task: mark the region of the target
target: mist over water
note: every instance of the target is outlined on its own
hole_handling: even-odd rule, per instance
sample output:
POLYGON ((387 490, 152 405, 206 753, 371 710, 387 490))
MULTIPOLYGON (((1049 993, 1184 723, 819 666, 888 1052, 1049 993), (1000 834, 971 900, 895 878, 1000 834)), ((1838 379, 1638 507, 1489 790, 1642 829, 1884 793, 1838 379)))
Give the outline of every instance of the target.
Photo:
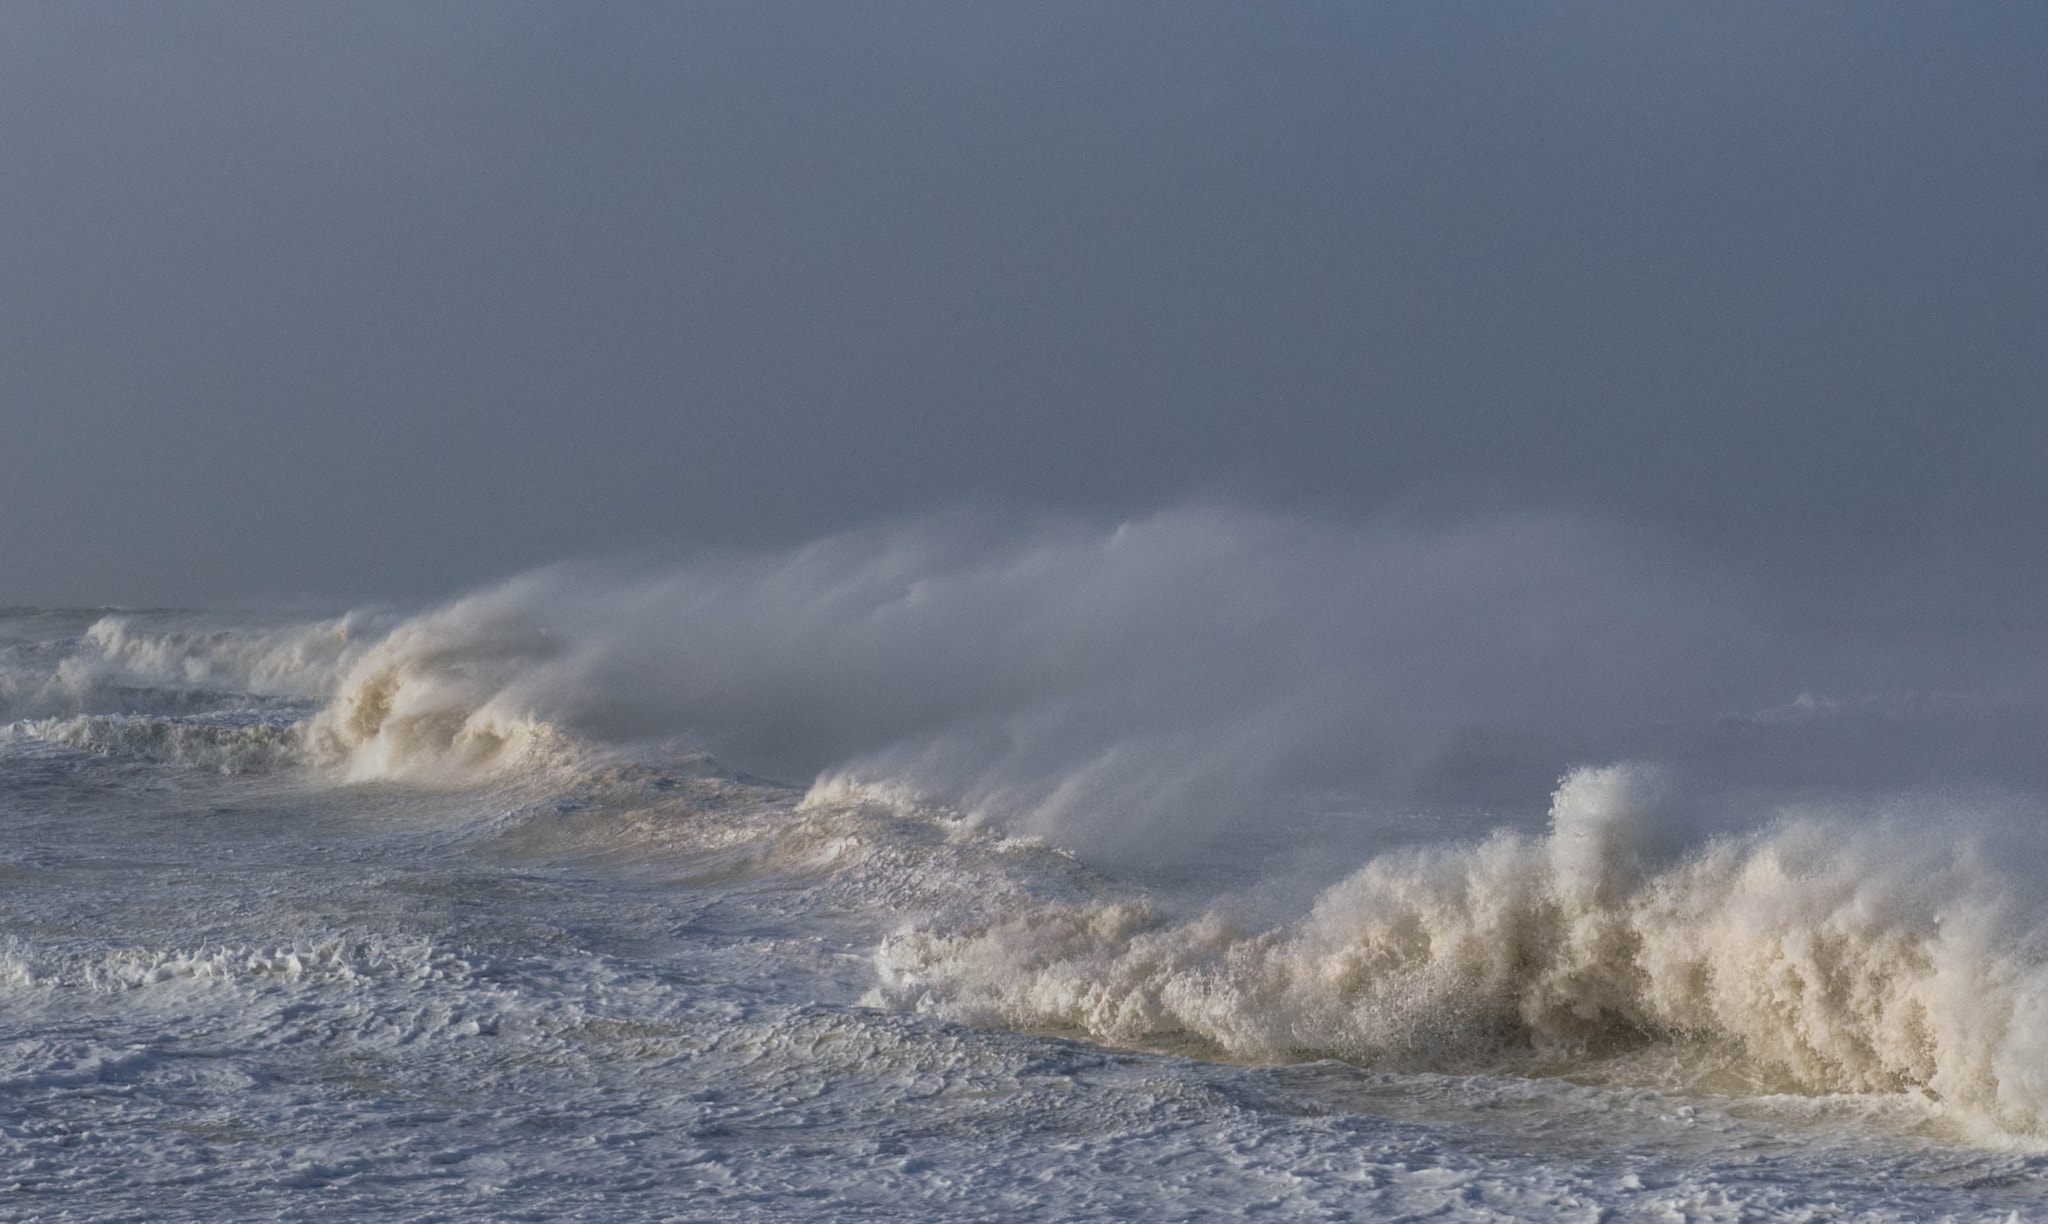
MULTIPOLYGON (((287 729, 233 728, 222 751, 288 734, 299 754, 352 780, 391 778, 459 785, 578 744, 707 753, 732 767, 832 794, 935 804, 1132 869, 1283 851, 1336 836, 1350 853, 1371 850, 1403 813, 1470 826, 1540 828, 1544 797, 1570 768, 1627 761, 1658 767, 1696 839, 1763 817, 1769 796, 2025 790, 2043 785, 2048 728, 2035 694, 2048 646, 2023 633, 1981 640, 1885 630, 1882 606, 1861 625, 1816 629, 1799 596, 1681 556, 1657 536, 1579 517, 1512 515, 1445 523, 1393 517, 1351 525, 1197 504, 1118 523, 1004 521, 962 512, 833 536, 800 548, 674 563, 567 563, 526 573, 420 613, 361 610, 327 621, 228 622, 187 614, 87 614, 78 651, 8 674, 0 697, 15 717, 115 716, 232 691, 313 715, 287 729)), ((110 725, 50 723, 52 735, 118 734, 110 725)))
POLYGON ((1277 785, 1358 788, 1398 795, 1435 780, 1474 744, 1499 743, 1516 763, 1555 773, 1549 756, 1661 717, 1705 714, 1740 693, 1730 632, 1740 614, 1709 588, 1664 570, 1624 534, 1564 520, 1516 519, 1445 531, 1391 524, 1355 529, 1220 509, 1186 509, 1101 528, 1073 523, 1016 531, 939 521, 831 538, 795 551, 633 574, 573 566, 530 574, 406 623, 355 662, 313 736, 363 769, 403 770, 487 750, 492 738, 531 719, 613 741, 679 736, 745 769, 795 780, 816 776, 907 783, 1029 829, 1107 843, 1172 830, 1184 835, 1241 815, 1277 785))
POLYGON ((1863 623, 1830 628, 1802 612, 1801 596, 1677 554, 1667 539, 1582 517, 1509 515, 1447 523, 1396 517, 1346 525, 1213 504, 1185 506, 1118 523, 1009 521, 959 512, 838 535, 798 548, 672 563, 573 562, 529 572, 424 611, 359 610, 323 621, 170 613, 72 613, 77 643, 26 640, 12 647, 0 702, 63 743, 119 742, 163 756, 212 752, 227 769, 303 760, 351 782, 384 778, 455 787, 592 750, 707 754, 732 768, 810 788, 814 799, 935 805, 1003 833, 1033 835, 1124 871, 1301 858, 1319 846, 1358 856, 1401 842, 1542 829, 1546 796, 1569 770, 1633 761, 1662 777, 1661 854, 1769 821, 1782 801, 2021 795, 2043 787, 2048 728, 2036 695, 2048 645, 2023 632, 1985 638, 1890 631, 1875 601, 1863 623), (206 710, 232 693, 266 716, 161 723, 147 716, 206 710))
MULTIPOLYGON (((1394 519, 1350 527, 1218 507, 1188 507, 1108 526, 1071 522, 1013 528, 976 519, 934 519, 828 538, 799 549, 666 567, 566 565, 527 574, 391 626, 358 618, 312 634, 179 666, 242 673, 256 690, 331 696, 308 741, 359 777, 479 767, 539 726, 607 742, 677 741, 764 776, 833 786, 890 785, 1101 854, 1185 854, 1287 795, 1530 810, 1569 766, 1626 758, 1664 762, 1695 787, 2031 784, 2040 779, 2041 720, 2026 678, 2041 674, 2042 645, 2022 637, 1975 650, 1903 636, 1814 634, 1730 574, 1672 559, 1656 538, 1577 518, 1514 516, 1441 527, 1394 519)), ((109 667, 163 668, 105 626, 109 667)))

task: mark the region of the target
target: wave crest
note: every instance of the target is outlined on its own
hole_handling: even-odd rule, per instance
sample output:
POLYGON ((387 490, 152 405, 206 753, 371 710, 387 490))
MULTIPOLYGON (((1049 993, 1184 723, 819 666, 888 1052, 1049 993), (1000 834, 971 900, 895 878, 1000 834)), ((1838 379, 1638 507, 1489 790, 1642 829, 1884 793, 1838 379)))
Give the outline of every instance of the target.
POLYGON ((1821 816, 1793 816, 1767 832, 1712 843, 1672 866, 1650 871, 1639 847, 1661 781, 1637 766, 1575 771, 1558 789, 1548 837, 1495 836, 1477 845, 1385 855, 1321 894, 1303 920, 1261 930, 1216 909, 1175 922, 1142 900, 1043 905, 982 926, 909 927, 882 943, 871 1003, 1010 1027, 1073 1031, 1110 1044, 1184 1050, 1264 1063, 1330 1057, 1391 1068, 1465 1070, 1533 1060, 1555 1066, 1659 1043, 1731 1046, 1764 1075, 1812 1092, 1920 1090, 2012 1133, 2048 1128, 2048 962, 2006 898, 2013 895, 1975 854, 1895 826, 1855 827, 1821 816))
POLYGON ((339 680, 333 697, 305 726, 304 741, 313 760, 342 768, 350 778, 398 777, 459 781, 485 771, 559 759, 576 754, 576 739, 535 712, 549 687, 548 667, 562 653, 560 642, 488 597, 475 597, 401 625, 361 655, 339 680))
POLYGON ((253 631, 245 627, 211 629, 202 627, 149 630, 138 625, 132 616, 106 615, 88 628, 83 638, 87 651, 65 660, 56 678, 60 685, 80 689, 108 675, 244 693, 304 698, 324 697, 347 668, 383 635, 386 617, 358 610, 330 620, 253 631))

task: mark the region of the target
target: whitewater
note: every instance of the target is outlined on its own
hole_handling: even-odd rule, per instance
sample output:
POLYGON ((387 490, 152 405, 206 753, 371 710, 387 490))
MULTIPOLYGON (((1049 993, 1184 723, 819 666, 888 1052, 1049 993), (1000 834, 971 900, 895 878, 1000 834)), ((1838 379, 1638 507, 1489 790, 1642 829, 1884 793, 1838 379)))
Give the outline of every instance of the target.
POLYGON ((1268 1212, 1281 1219, 2022 1220, 2048 1215, 2048 779, 2040 644, 1804 628, 1757 591, 1628 530, 1557 517, 1342 525, 1196 506, 1109 525, 938 516, 774 552, 550 567, 432 606, 335 612, 0 608, 0 1219, 1192 1219, 1268 1212))

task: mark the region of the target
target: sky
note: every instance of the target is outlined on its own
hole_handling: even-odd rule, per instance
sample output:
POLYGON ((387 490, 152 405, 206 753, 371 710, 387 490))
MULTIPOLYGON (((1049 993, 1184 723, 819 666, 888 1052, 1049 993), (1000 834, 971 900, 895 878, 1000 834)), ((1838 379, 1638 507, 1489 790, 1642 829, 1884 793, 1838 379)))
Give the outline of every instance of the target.
POLYGON ((433 598, 560 558, 774 547, 955 508, 1113 519, 1192 503, 1240 505, 1329 523, 1559 512, 1627 525, 1686 555, 1851 617, 1892 586, 1906 615, 2033 623, 2048 521, 2048 5, 1637 0, 1631 3, 789 4, 8 4, 0 17, 0 605, 433 598))

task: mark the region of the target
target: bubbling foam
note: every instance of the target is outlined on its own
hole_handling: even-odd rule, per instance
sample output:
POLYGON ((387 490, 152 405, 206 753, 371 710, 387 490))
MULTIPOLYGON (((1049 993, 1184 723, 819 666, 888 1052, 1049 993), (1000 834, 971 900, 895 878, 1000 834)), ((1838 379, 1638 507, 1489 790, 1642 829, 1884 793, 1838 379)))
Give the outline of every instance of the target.
POLYGON ((1889 819, 1861 826, 1824 813, 1791 813, 1766 831, 1715 841, 1659 868, 1653 848, 1669 784, 1652 770, 1626 765, 1574 771, 1557 789, 1547 837, 1498 834, 1478 844, 1385 855, 1319 895, 1307 916, 1279 927, 1245 927, 1220 908, 1172 921, 1144 899, 1037 905, 979 925, 911 926, 881 944, 871 1003, 1004 1027, 1075 1032, 1114 1045, 1176 1049, 1261 1063, 1332 1057, 1396 1069, 1469 1070, 1554 1065, 1661 1044, 1731 1048, 1769 1077, 1815 1092, 1924 1092, 1957 1110, 2018 1134, 2048 1129, 2048 963, 2005 882, 1977 854, 1889 819))

